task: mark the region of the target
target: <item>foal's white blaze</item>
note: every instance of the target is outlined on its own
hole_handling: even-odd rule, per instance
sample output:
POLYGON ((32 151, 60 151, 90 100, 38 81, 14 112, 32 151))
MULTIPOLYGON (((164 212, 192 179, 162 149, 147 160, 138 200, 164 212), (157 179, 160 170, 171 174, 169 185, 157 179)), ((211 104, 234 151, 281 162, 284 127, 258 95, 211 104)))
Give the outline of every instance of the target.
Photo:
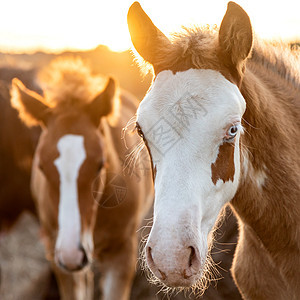
POLYGON ((86 154, 84 144, 84 136, 69 134, 64 136, 58 141, 57 146, 60 155, 54 162, 54 163, 58 170, 60 178, 60 192, 58 218, 58 235, 56 243, 56 252, 61 263, 75 267, 81 265, 82 255, 83 255, 79 248, 80 244, 81 224, 80 212, 78 202, 77 181, 80 168, 86 157, 86 154))
POLYGON ((201 274, 211 237, 211 231, 216 221, 218 214, 225 203, 231 200, 237 190, 240 174, 239 140, 241 129, 230 146, 234 147, 234 175, 231 181, 219 179, 214 183, 212 179, 212 165, 216 161, 227 130, 232 124, 240 124, 242 116, 245 110, 245 102, 238 88, 217 71, 191 69, 186 71, 174 74, 170 71, 164 71, 158 74, 149 92, 141 103, 137 113, 137 121, 141 127, 148 143, 157 172, 155 182, 154 222, 148 242, 153 260, 148 254, 147 259, 153 272, 162 279, 166 277, 165 282, 170 285, 191 285, 201 274), (190 265, 190 251, 192 246, 196 252, 197 259, 190 265), (161 277, 161 271, 166 275, 161 277))

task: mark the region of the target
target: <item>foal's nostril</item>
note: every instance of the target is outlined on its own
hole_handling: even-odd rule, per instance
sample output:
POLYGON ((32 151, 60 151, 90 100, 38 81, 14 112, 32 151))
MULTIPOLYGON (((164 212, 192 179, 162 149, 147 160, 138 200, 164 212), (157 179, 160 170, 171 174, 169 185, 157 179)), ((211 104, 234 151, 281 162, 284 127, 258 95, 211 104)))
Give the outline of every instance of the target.
POLYGON ((166 280, 167 277, 165 273, 159 269, 158 270, 159 274, 160 272, 161 278, 159 279, 163 280, 166 280))
POLYGON ((148 246, 146 249, 146 259, 149 266, 152 271, 160 280, 165 280, 167 277, 165 273, 156 267, 156 266, 153 259, 151 251, 152 251, 151 247, 148 246))
POLYGON ((148 264, 152 265, 153 264, 154 266, 154 263, 151 251, 152 250, 151 247, 148 246, 146 249, 146 257, 148 264))
POLYGON ((199 276, 201 269, 201 265, 199 257, 199 252, 197 248, 192 246, 187 247, 187 246, 180 247, 178 251, 172 253, 172 249, 169 250, 173 256, 171 260, 169 257, 169 251, 161 251, 160 249, 152 248, 146 245, 145 253, 148 266, 154 275, 160 280, 166 284, 171 287, 188 286, 194 283, 199 276))
POLYGON ((194 260, 195 262, 196 257, 196 253, 194 247, 190 246, 189 248, 191 251, 189 258, 189 262, 188 263, 190 268, 192 266, 193 262, 194 260))
POLYGON ((183 278, 188 279, 193 275, 194 275, 196 270, 196 274, 197 273, 199 265, 195 249, 195 248, 191 246, 187 248, 190 250, 190 255, 189 255, 187 263, 188 263, 188 267, 187 268, 183 270, 182 274, 183 278))

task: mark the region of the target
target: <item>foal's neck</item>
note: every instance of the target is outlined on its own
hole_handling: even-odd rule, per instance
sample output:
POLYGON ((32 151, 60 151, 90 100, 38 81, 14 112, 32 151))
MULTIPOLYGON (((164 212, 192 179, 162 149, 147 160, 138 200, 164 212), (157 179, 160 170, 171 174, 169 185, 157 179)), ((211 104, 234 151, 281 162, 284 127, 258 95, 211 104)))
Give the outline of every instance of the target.
POLYGON ((239 189, 232 203, 242 222, 253 229, 257 237, 275 260, 280 260, 280 256, 288 251, 299 255, 300 247, 299 233, 300 229, 300 204, 299 185, 300 179, 299 122, 299 90, 294 86, 289 85, 280 75, 276 75, 273 70, 263 70, 262 66, 252 64, 246 73, 242 84, 241 91, 247 103, 247 107, 244 117, 244 124, 245 132, 241 139, 241 152, 242 176, 239 189))

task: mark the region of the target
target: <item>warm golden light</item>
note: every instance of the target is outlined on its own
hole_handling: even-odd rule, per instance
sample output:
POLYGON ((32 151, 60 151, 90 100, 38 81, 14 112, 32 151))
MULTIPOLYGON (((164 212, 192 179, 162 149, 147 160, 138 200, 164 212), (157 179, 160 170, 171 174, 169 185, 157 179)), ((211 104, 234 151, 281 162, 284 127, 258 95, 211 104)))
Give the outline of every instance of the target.
MULTIPOLYGON (((42 50, 59 51, 67 49, 88 49, 93 48, 100 44, 106 45, 115 51, 121 51, 127 49, 131 46, 126 19, 128 9, 134 0, 113 0, 109 1, 93 0, 80 1, 60 0, 21 0, 11 1, 6 0, 1 7, 0 30, 0 51, 12 51, 16 52, 42 50)), ((226 9, 227 0, 202 1, 198 0, 179 1, 169 0, 140 0, 141 4, 157 26, 166 34, 179 29, 181 25, 188 26, 195 24, 215 24, 219 25, 226 9)), ((240 5, 246 10, 250 17, 255 31, 259 36, 269 39, 293 40, 300 39, 300 18, 299 14, 300 8, 300 2, 296 0, 277 1, 237 0, 240 5)))

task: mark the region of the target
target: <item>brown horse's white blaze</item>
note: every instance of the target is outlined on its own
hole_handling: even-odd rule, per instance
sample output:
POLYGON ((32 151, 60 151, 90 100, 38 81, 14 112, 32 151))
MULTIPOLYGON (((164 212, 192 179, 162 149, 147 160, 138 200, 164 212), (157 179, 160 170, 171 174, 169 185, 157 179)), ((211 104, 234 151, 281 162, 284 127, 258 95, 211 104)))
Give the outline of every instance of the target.
POLYGON ((84 145, 84 136, 68 134, 60 138, 57 144, 57 148, 60 156, 53 162, 58 169, 60 181, 60 190, 58 214, 58 235, 55 248, 55 257, 58 264, 69 270, 76 269, 81 269, 87 262, 87 257, 85 248, 82 244, 81 237, 81 220, 78 199, 78 187, 77 183, 80 169, 86 157, 86 153, 84 145))
MULTIPOLYGON (((93 237, 97 208, 97 203, 92 195, 93 181, 99 176, 104 180, 105 171, 103 167, 106 153, 102 134, 98 129, 100 118, 112 112, 112 105, 115 89, 115 84, 113 80, 109 80, 104 90, 100 93, 90 102, 76 103, 67 110, 63 107, 53 108, 46 105, 43 98, 27 89, 19 80, 15 79, 13 83, 13 98, 14 104, 19 110, 24 120, 29 123, 40 123, 44 129, 41 135, 34 159, 34 164, 32 174, 32 192, 38 203, 39 212, 46 238, 54 234, 49 231, 54 231, 56 236, 53 255, 55 263, 65 271, 74 271, 81 270, 92 261, 94 246, 93 237)), ((68 97, 64 100, 68 102, 68 97)))
POLYGON ((137 113, 137 121, 148 145, 156 171, 155 188, 154 224, 147 245, 146 255, 147 261, 151 269, 157 277, 170 286, 188 286, 192 284, 199 278, 205 263, 208 249, 212 241, 211 232, 221 208, 235 195, 240 175, 239 138, 242 131, 241 124, 241 119, 245 109, 245 102, 237 87, 218 72, 211 70, 201 70, 192 69, 174 74, 170 71, 163 71, 158 74, 151 89, 141 103, 137 113), (172 114, 171 108, 176 106, 179 102, 181 107, 188 108, 191 96, 201 103, 197 118, 189 117, 187 126, 183 125, 185 115, 172 114), (167 140, 179 139, 170 149, 165 146, 166 140, 157 136, 158 132, 151 129, 160 121, 163 131, 168 132, 167 140))
MULTIPOLYGON (((140 168, 134 168, 134 176, 123 171, 123 162, 128 154, 128 148, 133 149, 140 140, 137 135, 127 136, 125 147, 121 134, 128 121, 136 112, 138 102, 124 91, 117 92, 115 81, 110 78, 105 86, 103 76, 93 74, 90 68, 79 59, 63 58, 54 61, 44 69, 39 77, 45 93, 43 97, 29 90, 17 79, 13 79, 11 104, 19 111, 21 119, 29 125, 40 125, 42 129, 32 166, 31 189, 36 202, 46 255, 50 261, 59 286, 61 299, 88 300, 94 298, 93 279, 91 263, 97 259, 101 274, 102 299, 107 300, 129 300, 135 270, 137 249, 137 232, 143 216, 149 208, 153 199, 151 174, 140 168), (122 108, 118 105, 122 100, 122 108)), ((145 162, 145 167, 150 170, 150 163, 145 162)))
POLYGON ((91 262, 94 248, 93 241, 93 234, 96 216, 96 208, 97 204, 92 195, 92 183, 95 178, 103 175, 103 164, 105 154, 103 138, 98 128, 100 117, 109 113, 112 106, 109 102, 113 99, 115 86, 114 81, 110 79, 104 91, 98 95, 89 103, 85 103, 83 107, 71 107, 68 111, 50 108, 44 104, 44 100, 38 95, 26 89, 21 82, 15 79, 13 86, 14 95, 15 104, 24 115, 31 115, 24 118, 28 122, 41 122, 46 127, 43 131, 35 154, 32 178, 32 190, 34 197, 40 201, 39 210, 45 232, 55 229, 57 233, 54 252, 54 259, 58 266, 67 271, 75 271, 80 270, 91 262), (52 219, 50 224, 48 219, 52 219))

